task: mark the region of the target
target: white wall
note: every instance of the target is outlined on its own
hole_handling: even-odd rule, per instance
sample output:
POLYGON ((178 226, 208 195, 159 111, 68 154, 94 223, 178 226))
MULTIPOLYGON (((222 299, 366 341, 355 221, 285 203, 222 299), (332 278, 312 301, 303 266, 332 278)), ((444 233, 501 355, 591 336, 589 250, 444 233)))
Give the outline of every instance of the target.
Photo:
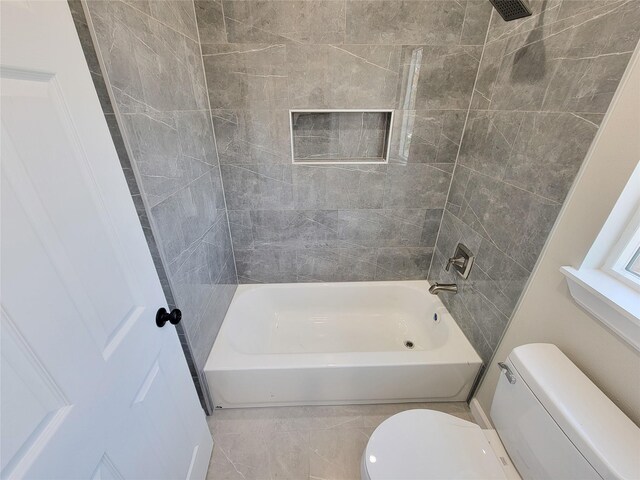
POLYGON ((518 345, 537 342, 554 343, 603 391, 636 423, 640 425, 640 354, 582 309, 573 301, 559 268, 564 265, 579 267, 607 218, 640 158, 640 45, 633 56, 603 123, 569 195, 517 308, 476 395, 485 412, 489 412, 499 372, 496 362, 504 360, 511 350, 518 345))

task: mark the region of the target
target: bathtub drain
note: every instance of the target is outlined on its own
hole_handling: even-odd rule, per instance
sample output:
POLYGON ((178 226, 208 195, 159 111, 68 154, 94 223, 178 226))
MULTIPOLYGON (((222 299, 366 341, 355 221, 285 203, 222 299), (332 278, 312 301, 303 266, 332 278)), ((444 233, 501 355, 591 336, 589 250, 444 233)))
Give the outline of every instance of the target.
POLYGON ((414 347, 414 343, 411 341, 408 340, 404 342, 405 347, 412 349, 414 347))

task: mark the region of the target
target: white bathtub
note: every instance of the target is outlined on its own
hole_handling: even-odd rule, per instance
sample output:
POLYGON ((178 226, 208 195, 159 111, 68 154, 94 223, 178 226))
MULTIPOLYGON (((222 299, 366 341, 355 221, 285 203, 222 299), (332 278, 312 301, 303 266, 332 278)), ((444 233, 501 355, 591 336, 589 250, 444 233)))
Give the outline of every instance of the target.
POLYGON ((439 299, 428 293, 429 284, 425 281, 243 285, 238 287, 205 367, 206 377, 216 408, 299 405, 400 402, 415 401, 461 401, 466 399, 481 364, 481 360, 439 299), (413 349, 404 345, 408 341, 413 343, 413 349))

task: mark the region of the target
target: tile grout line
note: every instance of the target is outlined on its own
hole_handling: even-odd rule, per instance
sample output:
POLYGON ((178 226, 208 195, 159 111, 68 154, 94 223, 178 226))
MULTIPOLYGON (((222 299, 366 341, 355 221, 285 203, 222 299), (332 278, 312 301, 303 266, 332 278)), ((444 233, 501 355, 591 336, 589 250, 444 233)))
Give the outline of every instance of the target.
POLYGON ((160 259, 160 263, 167 281, 170 294, 175 303, 174 287, 172 279, 167 273, 165 265, 169 265, 164 250, 156 239, 159 230, 152 213, 152 209, 147 198, 136 161, 136 157, 133 153, 133 149, 130 143, 129 136, 125 134, 123 116, 116 101, 112 86, 101 49, 95 33, 96 28, 93 22, 93 18, 86 0, 82 0, 81 5, 84 12, 94 49, 112 108, 121 137, 130 160, 130 167, 134 175, 149 224, 160 259))
MULTIPOLYGON (((202 44, 200 36, 197 18, 197 13, 195 9, 195 1, 192 1, 192 5, 196 22, 196 30, 198 41, 198 48, 200 53, 200 57, 205 90, 209 107, 208 111, 215 149, 218 160, 217 164, 220 177, 222 191, 225 210, 225 214, 227 222, 227 228, 229 236, 232 256, 236 278, 236 286, 239 282, 238 281, 237 265, 230 224, 226 194, 224 186, 224 182, 221 169, 221 165, 214 125, 212 111, 209 96, 209 90, 207 81, 206 72, 202 50, 202 44)), ((221 8, 223 9, 223 2, 221 1, 221 8)), ((227 35, 226 26, 225 27, 225 36, 227 35)), ((224 9, 222 12, 224 22, 224 9)))
POLYGON ((477 175, 484 177, 509 186, 538 198, 556 206, 561 206, 565 201, 558 201, 544 196, 538 193, 533 192, 527 189, 504 180, 492 176, 488 174, 477 170, 466 165, 461 164, 460 167, 468 170, 472 172, 477 175))
MULTIPOLYGON (((501 113, 509 112, 514 113, 547 114, 587 115, 605 116, 606 112, 583 111, 577 110, 547 110, 543 109, 535 110, 516 110, 500 109, 478 108, 417 108, 409 109, 397 108, 396 111, 404 111, 425 113, 426 112, 465 112, 470 111, 474 112, 501 113)), ((218 111, 248 111, 257 110, 280 111, 288 111, 288 108, 272 108, 262 107, 257 109, 245 108, 223 108, 185 109, 177 109, 160 111, 136 98, 130 97, 135 101, 153 110, 158 113, 180 113, 218 111)), ((122 113, 122 115, 134 115, 142 113, 140 112, 132 111, 122 113)), ((203 54, 202 57, 215 56, 215 54, 203 54)), ((244 52, 228 52, 229 54, 234 53, 246 53, 244 52)), ((380 109, 387 109, 386 106, 380 109)))
MULTIPOLYGON (((215 165, 205 164, 211 167, 205 172, 201 174, 197 177, 191 180, 186 184, 182 186, 173 192, 168 196, 157 202, 153 204, 149 210, 149 213, 151 213, 151 210, 158 206, 162 204, 166 201, 172 198, 177 194, 181 192, 191 186, 196 182, 201 179, 205 176, 211 173, 211 171, 215 169, 215 165)), ((141 177, 147 177, 149 176, 141 175, 141 177)))
MULTIPOLYGON (((224 36, 226 44, 229 44, 228 37, 228 32, 226 22, 226 17, 224 11, 224 0, 220 0, 220 4, 223 23, 223 26, 224 36)), ((200 47, 201 57, 203 56, 201 47, 202 43, 200 37, 199 31, 199 27, 197 28, 198 32, 198 38, 200 47)), ((196 26, 197 24, 197 11, 196 13, 196 26)), ((197 0, 194 0, 194 12, 195 10, 195 1, 197 0)), ((207 91, 207 96, 208 94, 208 89, 207 91)))
POLYGON ((348 0, 344 0, 344 28, 343 41, 343 45, 346 45, 347 37, 347 22, 348 0))
MULTIPOLYGON (((449 210, 446 211, 455 218, 455 220, 459 222, 469 229, 474 233, 491 244, 495 249, 507 258, 523 269, 531 274, 533 271, 523 265, 517 260, 512 257, 512 255, 505 252, 499 247, 495 243, 492 239, 486 236, 479 232, 473 227, 464 222, 458 215, 449 210)), ((490 278, 492 277, 487 274, 490 278)))
MULTIPOLYGON (((445 200, 443 210, 445 210, 450 196, 458 164, 459 157, 462 146, 473 101, 474 95, 483 61, 485 50, 494 13, 493 8, 487 25, 487 30, 485 34, 485 38, 473 86, 471 90, 471 94, 463 127, 454 164, 453 170, 451 173, 451 179, 445 200)), ((444 220, 444 213, 439 226, 434 247, 436 249, 442 227, 442 223, 444 220)), ((427 279, 431 278, 431 271, 433 267, 433 261, 436 255, 433 255, 429 267, 427 274, 427 279)))
MULTIPOLYGON (((183 32, 178 31, 177 29, 171 26, 149 14, 143 11, 131 4, 123 1, 119 0, 123 5, 132 9, 150 19, 160 24, 174 32, 188 39, 193 42, 198 42, 183 32)), ((196 28, 197 26, 197 20, 195 16, 194 19, 196 22, 196 28)), ((194 11, 195 14, 195 8, 194 11)))

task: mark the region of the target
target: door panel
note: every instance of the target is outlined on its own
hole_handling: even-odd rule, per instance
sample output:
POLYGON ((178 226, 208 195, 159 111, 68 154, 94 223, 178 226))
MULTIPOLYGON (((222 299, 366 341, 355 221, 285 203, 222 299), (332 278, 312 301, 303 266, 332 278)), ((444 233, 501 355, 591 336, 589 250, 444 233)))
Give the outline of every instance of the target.
POLYGON ((116 347, 110 343, 119 338, 118 331, 127 325, 138 308, 143 305, 143 296, 132 280, 135 276, 122 256, 115 232, 116 226, 110 221, 104 201, 99 195, 96 183, 92 177, 88 160, 78 140, 78 136, 65 109, 65 103, 54 77, 34 76, 24 71, 12 74, 24 78, 2 78, 2 98, 3 116, 9 120, 4 127, 12 145, 13 154, 17 156, 24 169, 22 182, 28 181, 39 199, 46 199, 46 215, 51 219, 51 212, 63 212, 51 226, 64 252, 69 268, 74 271, 82 295, 87 301, 85 312, 95 319, 86 323, 101 348, 111 350, 116 347), (33 138, 34 132, 39 137, 36 143, 33 138), (59 188, 70 184, 74 188, 59 188))
POLYGON ((158 329, 155 324, 155 311, 166 302, 86 65, 66 1, 23 2, 0 2, 2 18, 0 85, 2 98, 1 229, 1 383, 1 478, 114 478, 203 478, 213 444, 173 326, 158 329))
POLYGON ((52 431, 62 420, 68 411, 69 403, 64 394, 46 369, 36 357, 27 342, 20 334, 7 313, 2 308, 1 315, 1 323, 2 335, 0 348, 2 352, 2 390, 11 394, 2 396, 0 407, 4 426, 12 435, 3 436, 0 453, 2 471, 12 461, 16 464, 45 432, 52 431))

